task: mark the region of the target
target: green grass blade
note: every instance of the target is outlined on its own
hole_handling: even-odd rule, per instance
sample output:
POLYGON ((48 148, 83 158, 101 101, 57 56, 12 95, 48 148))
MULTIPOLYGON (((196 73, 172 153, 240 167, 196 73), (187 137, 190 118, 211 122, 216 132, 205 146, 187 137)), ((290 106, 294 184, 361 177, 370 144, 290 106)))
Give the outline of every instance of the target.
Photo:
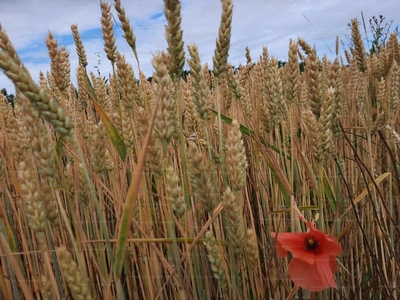
POLYGON ((331 207, 332 211, 336 212, 336 205, 337 203, 336 198, 333 192, 333 190, 330 184, 325 171, 323 173, 323 181, 324 191, 328 201, 331 207))
POLYGON ((134 210, 134 205, 136 201, 141 181, 143 175, 143 171, 146 159, 148 145, 150 144, 151 137, 154 125, 155 117, 158 105, 158 100, 154 109, 152 118, 146 138, 139 156, 135 171, 133 175, 130 187, 128 192, 123 210, 121 222, 119 226, 114 265, 114 274, 117 280, 120 278, 122 270, 126 252, 127 242, 131 225, 133 212, 134 210))
POLYGON ((86 90, 89 94, 92 101, 97 114, 105 126, 107 134, 115 148, 116 148, 117 152, 122 160, 122 161, 126 161, 127 151, 126 146, 123 140, 118 133, 115 127, 102 108, 96 100, 97 98, 95 94, 94 90, 88 77, 85 72, 86 86, 86 90))

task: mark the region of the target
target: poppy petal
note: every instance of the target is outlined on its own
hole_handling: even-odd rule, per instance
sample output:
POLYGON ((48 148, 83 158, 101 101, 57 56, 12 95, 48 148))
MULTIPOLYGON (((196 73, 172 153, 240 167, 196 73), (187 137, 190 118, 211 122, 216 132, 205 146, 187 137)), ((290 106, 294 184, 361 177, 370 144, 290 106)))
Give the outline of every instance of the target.
POLYGON ((342 250, 342 248, 337 239, 333 236, 329 234, 325 236, 329 245, 329 254, 332 256, 338 256, 342 250))
POLYGON ((334 277, 334 273, 332 267, 332 258, 328 259, 325 259, 317 260, 315 264, 316 264, 318 272, 320 276, 321 282, 326 282, 329 286, 330 287, 336 287, 336 283, 334 277))
POLYGON ((332 273, 336 273, 338 271, 337 262, 336 264, 336 259, 335 257, 331 257, 330 265, 332 273))
POLYGON ((309 264, 314 264, 314 257, 315 257, 314 253, 306 250, 305 246, 305 241, 309 234, 307 233, 277 233, 271 232, 271 235, 274 240, 276 236, 276 244, 275 246, 279 257, 285 257, 287 254, 287 252, 291 252, 292 256, 301 259, 309 264))
POLYGON ((311 265, 302 260, 297 258, 293 258, 289 265, 289 271, 290 277, 294 284, 304 289, 311 291, 321 291, 330 287, 337 287, 331 269, 331 264, 330 260, 318 260, 315 264, 311 265))
MULTIPOLYGON (((282 258, 286 257, 286 256, 288 253, 289 252, 285 250, 280 241, 281 240, 276 240, 276 242, 275 246, 278 256, 282 258)), ((275 240, 277 235, 275 232, 272 232, 270 233, 273 240, 275 240)), ((279 232, 278 236, 282 235, 279 232)))

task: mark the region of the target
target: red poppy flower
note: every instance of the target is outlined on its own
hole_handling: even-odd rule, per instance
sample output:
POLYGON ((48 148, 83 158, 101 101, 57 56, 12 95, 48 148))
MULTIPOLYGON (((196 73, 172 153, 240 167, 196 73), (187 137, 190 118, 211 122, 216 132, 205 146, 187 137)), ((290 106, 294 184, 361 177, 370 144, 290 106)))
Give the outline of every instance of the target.
POLYGON ((293 257, 289 265, 289 275, 294 284, 304 289, 311 291, 320 291, 332 287, 336 287, 336 285, 333 274, 337 272, 336 257, 341 252, 342 248, 334 236, 326 234, 315 228, 311 222, 306 222, 310 232, 304 233, 279 233, 271 232, 272 238, 277 241, 275 246, 279 257, 284 258, 290 251, 293 257))

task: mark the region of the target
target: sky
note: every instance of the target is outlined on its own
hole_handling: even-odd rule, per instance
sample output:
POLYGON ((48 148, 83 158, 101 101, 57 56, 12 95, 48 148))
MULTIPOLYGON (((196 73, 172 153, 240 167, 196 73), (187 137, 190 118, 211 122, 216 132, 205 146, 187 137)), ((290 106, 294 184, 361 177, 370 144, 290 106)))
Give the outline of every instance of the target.
MULTIPOLYGON (((235 66, 246 63, 245 48, 249 47, 253 61, 257 61, 261 54, 263 46, 267 46, 271 56, 283 61, 287 61, 289 41, 300 37, 316 48, 319 56, 327 55, 330 60, 334 58, 336 35, 347 45, 350 32, 346 27, 353 17, 361 21, 361 11, 366 22, 373 16, 383 15, 388 23, 393 19, 392 30, 400 24, 399 16, 400 0, 331 0, 234 0, 231 45, 229 53, 229 62, 235 66)), ((111 63, 107 60, 103 44, 100 19, 101 15, 99 0, 0 0, 0 23, 7 33, 23 62, 30 72, 33 79, 38 82, 40 70, 44 73, 50 69, 50 61, 45 44, 45 38, 50 31, 57 40, 60 47, 64 45, 70 54, 72 81, 76 85, 76 71, 78 60, 70 26, 77 23, 88 59, 88 71, 100 72, 101 76, 108 76, 112 71, 111 63)), ((136 36, 137 50, 141 69, 147 77, 152 76, 153 69, 151 62, 153 55, 167 48, 165 33, 166 20, 163 12, 164 4, 163 0, 121 0, 136 36)), ((188 57, 187 44, 196 43, 199 49, 201 62, 206 63, 212 68, 212 62, 221 14, 221 4, 219 0, 181 0, 182 27, 186 58, 188 57)), ((134 67, 135 76, 139 78, 138 67, 129 46, 122 36, 122 31, 116 10, 112 8, 117 49, 134 67)), ((0 88, 6 88, 9 93, 15 93, 14 84, 0 71, 0 88)), ((108 0, 104 1, 113 6, 114 1, 108 0)), ((189 69, 186 63, 185 68, 189 69)))

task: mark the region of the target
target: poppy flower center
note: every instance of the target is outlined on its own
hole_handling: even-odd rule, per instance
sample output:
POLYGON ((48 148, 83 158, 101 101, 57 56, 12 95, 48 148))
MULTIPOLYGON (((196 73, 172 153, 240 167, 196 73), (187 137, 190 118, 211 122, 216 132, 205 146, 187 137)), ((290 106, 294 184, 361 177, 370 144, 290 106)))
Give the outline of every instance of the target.
POLYGON ((315 236, 308 236, 305 238, 306 250, 315 250, 319 245, 319 243, 318 238, 317 240, 315 236))

